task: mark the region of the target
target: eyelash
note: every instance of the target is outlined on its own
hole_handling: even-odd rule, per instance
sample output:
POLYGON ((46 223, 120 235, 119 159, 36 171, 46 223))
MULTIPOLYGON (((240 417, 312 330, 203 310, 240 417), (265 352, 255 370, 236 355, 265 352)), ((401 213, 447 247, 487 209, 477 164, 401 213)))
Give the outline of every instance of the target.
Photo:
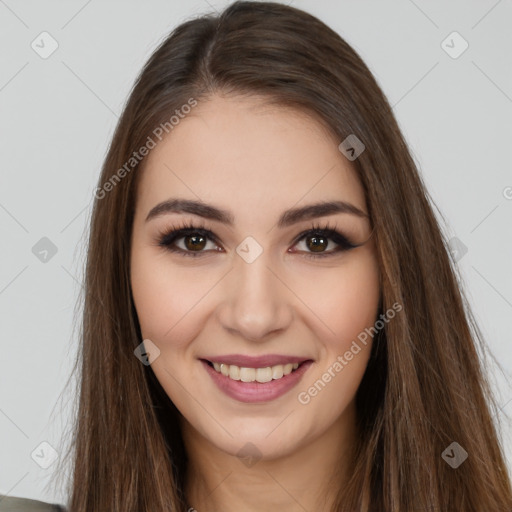
MULTIPOLYGON (((208 251, 188 251, 172 246, 176 241, 187 236, 197 234, 204 237, 218 245, 219 241, 215 235, 203 225, 195 225, 186 223, 168 231, 160 232, 157 236, 156 244, 168 251, 176 253, 186 257, 199 257, 208 251)), ((309 252, 302 255, 315 259, 329 257, 340 252, 348 251, 361 245, 354 244, 348 237, 336 231, 336 226, 333 227, 328 224, 319 225, 317 224, 299 234, 296 238, 293 244, 294 246, 309 235, 323 237, 331 240, 338 245, 336 248, 327 252, 313 253, 309 252)))

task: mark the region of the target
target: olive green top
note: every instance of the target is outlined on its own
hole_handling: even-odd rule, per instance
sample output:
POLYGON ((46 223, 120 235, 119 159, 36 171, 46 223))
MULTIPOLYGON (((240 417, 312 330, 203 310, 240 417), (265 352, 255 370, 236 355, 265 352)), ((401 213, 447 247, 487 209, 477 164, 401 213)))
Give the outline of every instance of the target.
POLYGON ((0 512, 65 512, 64 507, 35 500, 23 498, 0 495, 0 512))

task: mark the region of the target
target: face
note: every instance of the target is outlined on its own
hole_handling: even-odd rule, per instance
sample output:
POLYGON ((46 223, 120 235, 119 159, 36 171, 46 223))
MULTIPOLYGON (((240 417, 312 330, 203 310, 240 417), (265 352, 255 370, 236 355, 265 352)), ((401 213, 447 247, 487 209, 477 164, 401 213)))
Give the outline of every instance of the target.
POLYGON ((204 441, 233 456, 250 441, 262 456, 270 459, 290 453, 338 428, 347 427, 354 419, 354 398, 370 356, 371 338, 361 344, 361 333, 375 324, 380 296, 379 273, 363 189, 351 164, 338 149, 339 142, 316 121, 296 110, 265 106, 258 99, 214 97, 198 105, 148 155, 138 186, 131 252, 131 287, 142 334, 149 352, 155 345, 160 352, 150 365, 163 388, 182 414, 183 425, 204 441), (309 207, 330 202, 336 205, 322 210, 309 207))

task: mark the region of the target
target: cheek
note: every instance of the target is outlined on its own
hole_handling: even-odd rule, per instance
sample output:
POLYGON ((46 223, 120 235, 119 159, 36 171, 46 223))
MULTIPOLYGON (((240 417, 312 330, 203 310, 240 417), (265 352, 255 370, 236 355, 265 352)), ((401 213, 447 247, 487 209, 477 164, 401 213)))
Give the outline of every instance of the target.
POLYGON ((176 276, 169 272, 170 267, 165 261, 165 256, 156 258, 149 249, 136 247, 132 252, 131 269, 131 284, 133 298, 143 337, 154 340, 158 343, 185 312, 181 287, 176 281, 176 276))
POLYGON ((162 351, 171 346, 177 348, 186 343, 188 339, 192 339, 200 328, 200 322, 197 316, 201 309, 205 296, 214 286, 218 277, 215 272, 199 272, 192 267, 177 267, 164 252, 155 255, 155 248, 147 247, 135 247, 132 252, 131 269, 131 284, 133 298, 143 337, 155 341, 162 351))
POLYGON ((324 279, 316 279, 310 296, 311 304, 315 304, 314 312, 321 320, 322 328, 318 335, 321 348, 319 363, 314 372, 302 383, 297 392, 297 399, 305 415, 315 418, 313 430, 342 419, 345 412, 354 399, 365 371, 371 351, 372 341, 369 328, 374 327, 377 317, 380 294, 380 284, 378 266, 372 255, 368 253, 365 257, 352 261, 343 268, 341 267, 324 279))
POLYGON ((339 289, 339 296, 333 300, 334 306, 329 308, 328 313, 333 324, 333 330, 339 334, 339 341, 343 340, 341 349, 349 343, 368 327, 373 326, 376 320, 380 294, 379 277, 376 266, 370 264, 366 265, 362 262, 354 267, 354 271, 342 278, 339 289))
MULTIPOLYGON (((363 330, 374 323, 380 294, 378 267, 372 253, 368 251, 335 267, 322 269, 311 267, 292 268, 285 280, 291 282, 294 293, 306 307, 298 306, 302 313, 304 322, 329 346, 342 351, 363 330)), ((206 297, 217 283, 222 271, 199 272, 192 266, 178 268, 170 262, 169 255, 164 253, 155 255, 154 248, 135 247, 132 253, 131 276, 132 293, 143 337, 163 341, 173 340, 173 345, 179 344, 183 337, 183 343, 194 334, 189 332, 192 327, 198 330, 201 322, 198 314, 208 301, 206 297)))
POLYGON ((300 278, 295 279, 295 290, 309 308, 305 313, 309 318, 308 322, 321 339, 324 350, 331 352, 344 353, 360 333, 364 332, 365 328, 373 326, 377 316, 380 294, 379 272, 377 263, 372 253, 367 251, 349 260, 335 268, 330 269, 316 270, 314 275, 303 274, 300 278))

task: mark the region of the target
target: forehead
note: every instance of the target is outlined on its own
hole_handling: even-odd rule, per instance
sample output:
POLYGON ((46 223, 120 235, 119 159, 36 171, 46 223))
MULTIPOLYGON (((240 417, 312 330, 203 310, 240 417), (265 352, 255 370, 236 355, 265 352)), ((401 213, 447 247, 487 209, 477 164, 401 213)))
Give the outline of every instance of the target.
POLYGON ((366 212, 364 192, 356 173, 350 162, 338 150, 339 141, 315 119, 299 110, 268 105, 256 98, 224 98, 216 96, 200 103, 171 130, 147 157, 138 188, 138 206, 147 211, 157 202, 165 200, 172 195, 214 203, 234 211, 237 217, 253 218, 256 211, 261 215, 276 216, 284 209, 297 204, 336 199, 347 200, 366 212))

